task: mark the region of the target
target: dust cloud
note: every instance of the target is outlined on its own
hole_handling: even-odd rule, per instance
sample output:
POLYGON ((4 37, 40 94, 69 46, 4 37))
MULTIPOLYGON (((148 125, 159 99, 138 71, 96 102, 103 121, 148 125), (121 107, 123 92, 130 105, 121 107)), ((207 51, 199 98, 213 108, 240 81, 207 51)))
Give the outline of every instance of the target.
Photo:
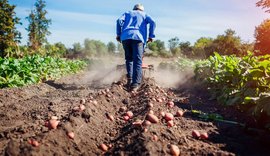
POLYGON ((88 70, 89 71, 86 71, 82 77, 82 79, 76 83, 82 84, 86 84, 85 85, 94 87, 95 88, 100 88, 111 85, 111 83, 112 83, 119 80, 123 75, 124 74, 124 70, 121 70, 117 69, 117 65, 119 65, 124 64, 124 60, 119 58, 100 58, 98 59, 93 61, 93 62, 88 70))
POLYGON ((193 69, 188 69, 183 72, 177 71, 170 69, 158 69, 159 64, 162 62, 170 62, 175 61, 174 59, 162 58, 145 58, 144 62, 146 63, 144 64, 153 64, 155 68, 155 70, 153 74, 153 76, 157 84, 162 87, 169 88, 177 88, 181 85, 187 82, 190 78, 194 76, 194 74, 193 69))
MULTIPOLYGON (((111 58, 100 58, 95 61, 94 62, 91 66, 87 72, 85 72, 81 79, 76 82, 78 84, 82 84, 96 88, 102 88, 110 86, 113 82, 120 80, 120 78, 126 74, 126 70, 124 65, 121 69, 122 70, 117 69, 117 65, 123 65, 125 62, 124 58, 118 58, 113 57, 111 58)), ((174 61, 173 59, 159 58, 152 58, 146 57, 143 62, 144 64, 149 65, 154 65, 154 70, 150 74, 148 70, 144 76, 147 77, 153 77, 158 85, 162 87, 171 88, 175 88, 179 87, 179 85, 183 84, 194 75, 192 69, 181 72, 169 69, 158 69, 159 64, 162 62, 169 62, 174 61)))

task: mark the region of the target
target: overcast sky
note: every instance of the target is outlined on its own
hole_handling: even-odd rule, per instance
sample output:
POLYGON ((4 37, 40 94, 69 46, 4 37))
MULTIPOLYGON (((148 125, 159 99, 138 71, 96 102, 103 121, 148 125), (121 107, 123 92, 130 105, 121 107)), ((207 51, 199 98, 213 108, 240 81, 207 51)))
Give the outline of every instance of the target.
MULTIPOLYGON (((156 38, 166 42, 171 38, 176 36, 182 41, 189 41, 193 44, 199 37, 214 37, 219 34, 223 34, 226 29, 230 28, 236 31, 239 36, 245 41, 252 42, 255 28, 266 18, 270 18, 270 14, 266 14, 262 9, 255 6, 256 0, 139 0, 66 0, 46 0, 48 14, 48 18, 52 19, 52 24, 49 29, 52 33, 48 38, 50 43, 62 42, 70 48, 74 42, 78 42, 82 43, 85 38, 100 40, 106 43, 110 41, 115 41, 115 23, 118 17, 125 12, 132 9, 136 3, 142 3, 145 8, 145 12, 149 14, 157 23, 156 34, 156 38)), ((29 15, 30 11, 34 6, 35 0, 9 0, 10 3, 16 5, 16 12, 18 17, 21 18, 23 25, 17 27, 22 34, 23 38, 22 43, 26 45, 27 37, 27 33, 25 30, 28 24, 25 18, 29 15)))

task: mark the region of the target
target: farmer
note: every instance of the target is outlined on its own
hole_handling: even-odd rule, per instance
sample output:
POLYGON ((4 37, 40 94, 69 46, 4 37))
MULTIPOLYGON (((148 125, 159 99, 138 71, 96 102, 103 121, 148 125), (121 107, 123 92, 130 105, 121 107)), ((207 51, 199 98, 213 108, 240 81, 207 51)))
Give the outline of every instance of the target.
POLYGON ((117 34, 116 39, 117 41, 122 42, 125 53, 126 66, 127 74, 127 87, 131 89, 131 91, 135 91, 139 88, 142 78, 142 58, 145 46, 147 42, 152 42, 154 37, 155 37, 154 32, 156 25, 153 19, 148 15, 144 12, 144 8, 142 4, 136 4, 132 10, 125 13, 117 20, 116 31, 117 34), (149 29, 149 36, 147 40, 148 33, 147 28, 147 24, 150 24, 149 29))

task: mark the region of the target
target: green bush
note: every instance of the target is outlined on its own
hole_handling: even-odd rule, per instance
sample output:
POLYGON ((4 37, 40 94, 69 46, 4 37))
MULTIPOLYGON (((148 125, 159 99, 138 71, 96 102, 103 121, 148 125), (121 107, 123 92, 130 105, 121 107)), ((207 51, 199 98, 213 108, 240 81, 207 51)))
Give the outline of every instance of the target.
POLYGON ((82 61, 76 60, 68 60, 60 58, 54 58, 49 56, 45 57, 42 57, 38 55, 34 55, 32 56, 27 56, 23 58, 19 59, 11 58, 0 58, 0 88, 9 87, 14 87, 23 86, 28 84, 32 84, 47 80, 59 78, 65 74, 74 73, 86 67, 86 63, 82 61))

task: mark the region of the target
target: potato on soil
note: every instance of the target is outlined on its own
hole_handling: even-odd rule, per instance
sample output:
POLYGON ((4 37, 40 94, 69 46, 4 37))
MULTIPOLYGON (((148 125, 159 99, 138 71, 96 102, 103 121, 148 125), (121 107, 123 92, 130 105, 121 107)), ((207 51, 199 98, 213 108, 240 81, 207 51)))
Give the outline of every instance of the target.
POLYGON ((167 106, 171 108, 174 107, 174 102, 173 101, 169 101, 167 104, 167 106))
POLYGON ((182 117, 184 115, 184 111, 180 110, 179 109, 176 113, 176 117, 182 117))
POLYGON ((192 131, 192 136, 195 138, 199 138, 201 134, 200 133, 199 131, 195 130, 192 131))
POLYGON ((165 112, 161 111, 160 114, 163 118, 165 116, 165 112))
POLYGON ((108 120, 109 119, 110 121, 114 121, 114 116, 108 113, 105 113, 105 114, 108 120))
POLYGON ((179 156, 180 154, 180 148, 179 150, 178 146, 174 145, 171 145, 170 148, 170 153, 174 156, 179 156))
POLYGON ((155 111, 151 110, 150 109, 149 114, 154 114, 154 112, 155 111))
POLYGON ((144 121, 138 120, 137 120, 131 124, 137 127, 141 126, 143 122, 144 121))
POLYGON ((148 114, 146 118, 148 120, 152 123, 158 123, 159 121, 158 117, 152 114, 148 114))
POLYGON ((124 118, 123 119, 126 121, 127 121, 131 118, 130 117, 126 115, 122 117, 124 118))
POLYGON ((80 111, 84 111, 86 109, 85 105, 81 104, 80 106, 79 104, 79 109, 80 111))
POLYGON ((167 121, 173 120, 174 118, 173 114, 169 113, 166 113, 164 117, 167 121))
POLYGON ((74 139, 75 135, 74 132, 68 132, 67 134, 70 139, 74 139))
POLYGON ((95 100, 94 99, 92 103, 95 105, 97 105, 99 103, 95 100))
POLYGON ((154 141, 158 141, 158 136, 157 135, 153 135, 152 140, 154 141))
POLYGON ((133 116, 133 113, 130 111, 128 111, 128 113, 127 111, 125 115, 129 117, 130 118, 134 117, 133 116))
POLYGON ((143 122, 143 126, 150 126, 152 123, 150 121, 146 120, 143 122))
POLYGON ((60 121, 52 119, 50 120, 49 121, 48 125, 50 129, 57 129, 57 127, 60 121))
POLYGON ((80 104, 85 104, 86 102, 86 100, 85 99, 81 99, 80 102, 80 104))
POLYGON ((33 139, 29 139, 31 140, 28 140, 28 143, 33 146, 36 147, 40 146, 39 145, 39 142, 33 139))
POLYGON ((148 107, 152 108, 154 106, 153 103, 148 103, 148 107))
POLYGON ((108 151, 108 146, 103 143, 100 145, 100 149, 104 151, 104 152, 108 151))
POLYGON ((208 139, 208 134, 205 132, 204 132, 200 134, 200 138, 203 139, 208 139))
POLYGON ((171 120, 167 122, 168 127, 173 127, 174 125, 174 124, 173 120, 171 120))

